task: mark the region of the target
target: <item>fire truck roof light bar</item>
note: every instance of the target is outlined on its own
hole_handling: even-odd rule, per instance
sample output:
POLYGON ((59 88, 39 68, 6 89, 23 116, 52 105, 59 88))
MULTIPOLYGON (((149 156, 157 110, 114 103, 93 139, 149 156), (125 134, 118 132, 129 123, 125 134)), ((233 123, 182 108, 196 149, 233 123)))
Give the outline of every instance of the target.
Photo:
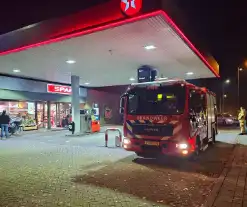
POLYGON ((171 79, 169 80, 159 80, 151 82, 137 83, 132 83, 131 86, 138 86, 147 85, 158 84, 167 83, 180 82, 182 83, 187 82, 185 80, 181 79, 171 79))

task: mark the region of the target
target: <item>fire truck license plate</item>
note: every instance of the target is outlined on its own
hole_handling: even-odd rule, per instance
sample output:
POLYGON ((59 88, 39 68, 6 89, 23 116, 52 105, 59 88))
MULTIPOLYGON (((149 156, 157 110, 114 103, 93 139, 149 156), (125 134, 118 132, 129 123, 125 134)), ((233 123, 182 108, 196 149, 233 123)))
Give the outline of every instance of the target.
POLYGON ((154 146, 159 146, 161 144, 159 142, 147 141, 145 141, 145 145, 154 146))

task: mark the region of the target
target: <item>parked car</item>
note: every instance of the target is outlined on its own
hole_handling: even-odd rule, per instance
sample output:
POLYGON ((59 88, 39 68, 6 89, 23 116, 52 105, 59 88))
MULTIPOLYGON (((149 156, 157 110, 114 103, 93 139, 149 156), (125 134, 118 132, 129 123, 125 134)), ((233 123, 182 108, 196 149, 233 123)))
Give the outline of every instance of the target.
POLYGON ((232 125, 238 125, 239 123, 238 119, 230 114, 225 113, 223 114, 218 114, 217 119, 219 125, 231 126, 232 125))

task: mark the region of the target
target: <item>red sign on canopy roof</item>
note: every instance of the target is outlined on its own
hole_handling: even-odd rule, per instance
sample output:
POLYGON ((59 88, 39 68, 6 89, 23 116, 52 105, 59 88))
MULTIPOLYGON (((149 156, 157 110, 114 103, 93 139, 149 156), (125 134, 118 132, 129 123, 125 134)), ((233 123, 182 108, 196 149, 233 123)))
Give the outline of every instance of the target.
POLYGON ((142 0, 121 0, 121 10, 128 16, 133 16, 139 13, 142 7, 142 0))
POLYGON ((47 92, 50 93, 54 93, 67 95, 71 95, 72 91, 72 88, 70 86, 66 86, 51 84, 47 84, 47 92))

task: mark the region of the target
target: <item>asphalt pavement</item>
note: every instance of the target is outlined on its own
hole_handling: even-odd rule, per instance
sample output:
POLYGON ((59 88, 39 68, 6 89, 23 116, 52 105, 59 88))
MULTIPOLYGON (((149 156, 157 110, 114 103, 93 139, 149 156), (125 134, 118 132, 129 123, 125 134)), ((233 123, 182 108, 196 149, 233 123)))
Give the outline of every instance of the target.
POLYGON ((216 140, 222 142, 226 143, 233 144, 247 145, 247 134, 245 135, 240 135, 240 131, 239 127, 220 127, 219 132, 219 133, 216 138, 216 140))
POLYGON ((133 153, 124 151, 123 149, 114 147, 114 140, 115 134, 111 133, 109 139, 110 139, 109 148, 104 148, 104 133, 101 133, 78 137, 72 137, 66 136, 67 131, 34 132, 26 133, 19 136, 14 136, 9 139, 0 140, 0 206, 3 207, 25 207, 41 206, 50 207, 61 206, 84 207, 119 206, 123 207, 154 206, 170 206, 187 207, 202 206, 205 201, 210 195, 216 182, 219 178, 234 149, 233 143, 236 138, 237 133, 233 132, 228 133, 222 131, 217 140, 229 142, 228 143, 218 142, 215 146, 211 147, 199 157, 193 160, 189 160, 170 157, 165 157, 161 160, 143 159, 136 157, 133 153), (228 135, 224 136, 224 132, 228 135))

